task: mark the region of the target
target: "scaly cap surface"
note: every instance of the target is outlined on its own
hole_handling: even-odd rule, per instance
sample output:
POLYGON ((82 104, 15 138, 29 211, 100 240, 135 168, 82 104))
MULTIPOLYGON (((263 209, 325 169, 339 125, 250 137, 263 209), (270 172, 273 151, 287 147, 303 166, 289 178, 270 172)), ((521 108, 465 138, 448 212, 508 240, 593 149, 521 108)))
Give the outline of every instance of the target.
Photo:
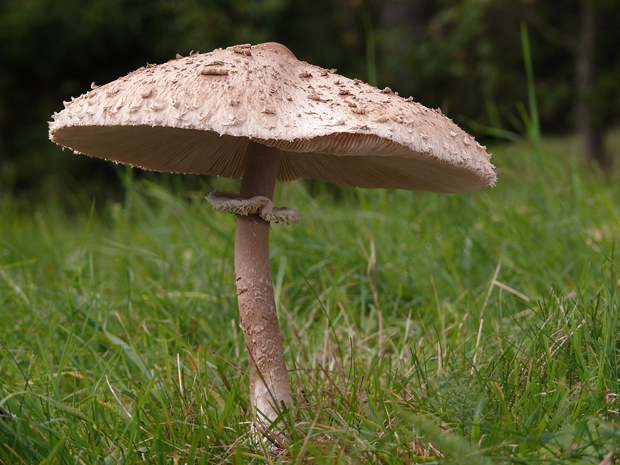
POLYGON ((56 143, 85 154, 151 170, 201 174, 241 178, 245 151, 250 140, 280 149, 283 153, 278 173, 278 180, 305 178, 317 179, 343 186, 455 192, 464 192, 494 185, 496 178, 488 153, 474 139, 441 113, 399 96, 387 88, 382 90, 296 59, 286 48, 277 44, 263 44, 256 46, 242 45, 177 59, 161 65, 150 65, 65 103, 65 109, 55 115, 50 125, 50 138, 56 143))

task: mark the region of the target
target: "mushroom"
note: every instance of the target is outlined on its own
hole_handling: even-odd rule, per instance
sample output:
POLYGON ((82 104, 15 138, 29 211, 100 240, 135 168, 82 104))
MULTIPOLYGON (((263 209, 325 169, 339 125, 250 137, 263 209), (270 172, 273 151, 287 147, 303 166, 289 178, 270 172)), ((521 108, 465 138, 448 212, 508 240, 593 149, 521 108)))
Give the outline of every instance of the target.
POLYGON ((276 311, 269 260, 269 222, 298 223, 301 217, 292 209, 273 207, 272 198, 276 180, 311 178, 343 186, 459 193, 495 185, 496 177, 485 148, 441 113, 399 96, 388 88, 382 90, 296 59, 292 52, 280 44, 268 43, 254 46, 241 45, 173 60, 161 65, 145 67, 65 103, 65 109, 53 115, 49 134, 53 142, 84 154, 151 170, 223 176, 242 180, 239 193, 213 192, 207 198, 214 208, 237 215, 235 243, 235 279, 242 328, 249 358, 251 400, 264 424, 277 420, 283 404, 292 409, 293 404, 276 311))

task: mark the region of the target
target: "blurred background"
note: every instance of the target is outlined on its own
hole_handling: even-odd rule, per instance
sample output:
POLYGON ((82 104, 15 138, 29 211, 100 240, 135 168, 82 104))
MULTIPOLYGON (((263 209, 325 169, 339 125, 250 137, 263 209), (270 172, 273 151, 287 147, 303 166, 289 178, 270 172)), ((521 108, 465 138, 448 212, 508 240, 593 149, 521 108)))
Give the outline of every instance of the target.
POLYGON ((576 134, 582 157, 608 173, 617 154, 605 144, 606 136, 620 118, 620 5, 614 0, 149 0, 1 0, 0 5, 0 181, 2 189, 20 196, 53 197, 61 188, 80 186, 94 196, 112 195, 119 184, 118 166, 63 151, 48 140, 48 123, 53 112, 63 109, 62 101, 89 91, 93 82, 102 85, 149 63, 162 63, 181 55, 244 43, 282 42, 302 60, 327 68, 337 68, 340 74, 392 89, 427 106, 440 109, 484 144, 495 140, 514 140, 524 137, 537 121, 544 134, 576 134))

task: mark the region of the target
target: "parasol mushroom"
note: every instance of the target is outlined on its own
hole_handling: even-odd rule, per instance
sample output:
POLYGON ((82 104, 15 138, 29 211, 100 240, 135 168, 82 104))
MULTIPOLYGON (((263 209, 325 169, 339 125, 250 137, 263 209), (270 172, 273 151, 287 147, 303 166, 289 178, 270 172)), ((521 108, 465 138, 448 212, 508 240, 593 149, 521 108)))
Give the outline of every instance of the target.
POLYGON ((56 143, 84 154, 151 170, 223 176, 242 180, 239 193, 215 192, 206 197, 216 209, 236 214, 235 276, 240 314, 240 326, 244 333, 250 368, 251 402, 267 421, 277 420, 282 403, 292 408, 292 397, 277 318, 269 260, 269 222, 298 223, 301 217, 294 210, 274 207, 272 201, 275 181, 309 178, 346 186, 460 193, 495 185, 496 176, 485 149, 446 117, 386 88, 382 90, 296 59, 286 46, 270 43, 253 46, 241 45, 202 54, 191 54, 158 66, 150 65, 65 103, 65 109, 53 116, 49 137, 56 143))

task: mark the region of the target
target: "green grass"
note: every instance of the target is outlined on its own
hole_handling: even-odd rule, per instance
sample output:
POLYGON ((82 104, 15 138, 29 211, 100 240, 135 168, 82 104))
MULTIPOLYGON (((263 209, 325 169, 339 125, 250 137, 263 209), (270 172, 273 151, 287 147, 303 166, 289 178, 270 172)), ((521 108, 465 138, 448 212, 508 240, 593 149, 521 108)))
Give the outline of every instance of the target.
MULTIPOLYGON (((2 191, 0 207, 0 464, 275 463, 540 463, 545 464, 598 463, 620 443, 620 333, 619 282, 620 192, 617 178, 606 180, 578 165, 573 139, 544 140, 542 167, 530 145, 520 144, 492 148, 500 179, 495 189, 458 196, 394 191, 348 189, 336 192, 324 185, 298 182, 278 185, 275 204, 296 208, 304 218, 301 226, 272 227, 272 270, 297 412, 290 420, 293 435, 287 450, 271 454, 251 435, 246 356, 238 320, 233 278, 234 218, 211 210, 200 192, 184 192, 128 177, 125 203, 95 203, 80 193, 58 193, 58 199, 32 204, 2 191), (70 214, 58 202, 71 203, 70 214)), ((215 188, 234 189, 232 181, 210 180, 215 188)))

